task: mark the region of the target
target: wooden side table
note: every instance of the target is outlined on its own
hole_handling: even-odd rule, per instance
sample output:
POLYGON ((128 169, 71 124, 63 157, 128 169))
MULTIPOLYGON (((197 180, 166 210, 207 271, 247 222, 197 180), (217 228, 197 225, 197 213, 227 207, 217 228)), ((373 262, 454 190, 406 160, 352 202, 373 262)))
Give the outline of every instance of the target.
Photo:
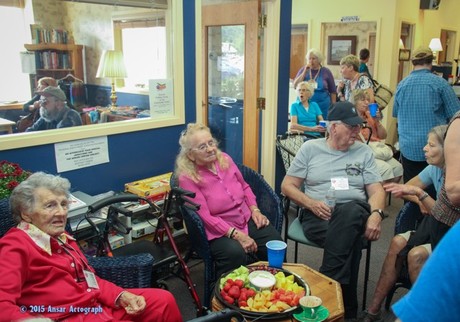
POLYGON ((13 127, 16 123, 10 120, 2 118, 0 118, 0 132, 6 131, 9 134, 13 133, 12 127, 13 129, 13 127))
MULTIPOLYGON (((316 271, 305 265, 292 263, 284 263, 283 268, 302 277, 309 286, 311 290, 311 294, 321 298, 325 307, 329 310, 330 315, 326 321, 344 321, 344 308, 340 284, 334 280, 316 271)), ((213 311, 218 311, 224 308, 224 305, 215 297, 212 298, 212 307, 213 311)), ((285 319, 279 321, 292 321, 290 316, 285 319)), ((253 265, 267 264, 266 262, 260 262, 253 265)))

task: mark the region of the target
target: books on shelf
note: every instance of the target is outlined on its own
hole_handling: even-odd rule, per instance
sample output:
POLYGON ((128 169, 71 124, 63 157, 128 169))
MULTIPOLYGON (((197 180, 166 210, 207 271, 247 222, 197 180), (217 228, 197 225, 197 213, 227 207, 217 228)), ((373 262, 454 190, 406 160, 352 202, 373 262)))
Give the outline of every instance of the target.
POLYGON ((36 57, 36 69, 70 69, 71 67, 70 55, 66 52, 56 51, 46 51, 35 51, 36 57))
POLYGON ((37 44, 44 43, 69 44, 69 35, 67 31, 62 29, 51 28, 51 29, 44 28, 40 25, 36 24, 30 24, 32 43, 37 44))

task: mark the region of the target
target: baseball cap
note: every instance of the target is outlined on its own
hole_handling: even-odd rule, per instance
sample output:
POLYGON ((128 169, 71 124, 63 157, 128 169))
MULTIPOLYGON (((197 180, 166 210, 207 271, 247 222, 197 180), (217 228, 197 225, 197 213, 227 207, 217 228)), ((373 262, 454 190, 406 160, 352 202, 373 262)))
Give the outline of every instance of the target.
POLYGON ((65 101, 67 100, 67 98, 64 92, 58 87, 49 86, 44 89, 44 90, 37 92, 36 93, 40 95, 47 96, 53 96, 60 100, 65 101))
POLYGON ((421 46, 416 49, 413 52, 411 59, 412 61, 417 60, 418 60, 429 58, 433 58, 434 56, 432 51, 429 47, 425 46, 421 46))
POLYGON ((355 106, 349 102, 345 101, 343 102, 338 102, 329 110, 327 118, 330 121, 342 121, 342 122, 352 126, 362 124, 364 121, 357 113, 355 106))

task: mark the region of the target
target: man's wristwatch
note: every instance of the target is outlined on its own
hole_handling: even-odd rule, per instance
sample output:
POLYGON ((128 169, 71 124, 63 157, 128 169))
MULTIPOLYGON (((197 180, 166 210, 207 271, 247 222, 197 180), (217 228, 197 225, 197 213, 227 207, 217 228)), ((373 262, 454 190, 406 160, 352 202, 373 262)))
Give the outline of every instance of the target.
POLYGON ((371 214, 376 212, 380 215, 382 220, 387 217, 382 209, 375 209, 371 211, 371 214))

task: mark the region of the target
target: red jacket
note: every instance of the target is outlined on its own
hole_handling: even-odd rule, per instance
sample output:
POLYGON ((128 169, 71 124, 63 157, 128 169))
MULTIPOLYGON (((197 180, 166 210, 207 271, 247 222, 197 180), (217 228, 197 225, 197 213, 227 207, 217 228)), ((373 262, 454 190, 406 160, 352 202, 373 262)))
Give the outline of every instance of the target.
POLYGON ((115 307, 115 301, 123 289, 103 279, 97 278, 99 289, 89 288, 84 278, 82 267, 90 269, 85 257, 75 241, 68 240, 67 253, 56 240, 51 239, 51 255, 38 246, 24 231, 13 227, 0 241, 0 321, 20 320, 33 316, 45 316, 54 320, 66 318, 70 321, 98 321, 110 319, 111 309, 115 307))

